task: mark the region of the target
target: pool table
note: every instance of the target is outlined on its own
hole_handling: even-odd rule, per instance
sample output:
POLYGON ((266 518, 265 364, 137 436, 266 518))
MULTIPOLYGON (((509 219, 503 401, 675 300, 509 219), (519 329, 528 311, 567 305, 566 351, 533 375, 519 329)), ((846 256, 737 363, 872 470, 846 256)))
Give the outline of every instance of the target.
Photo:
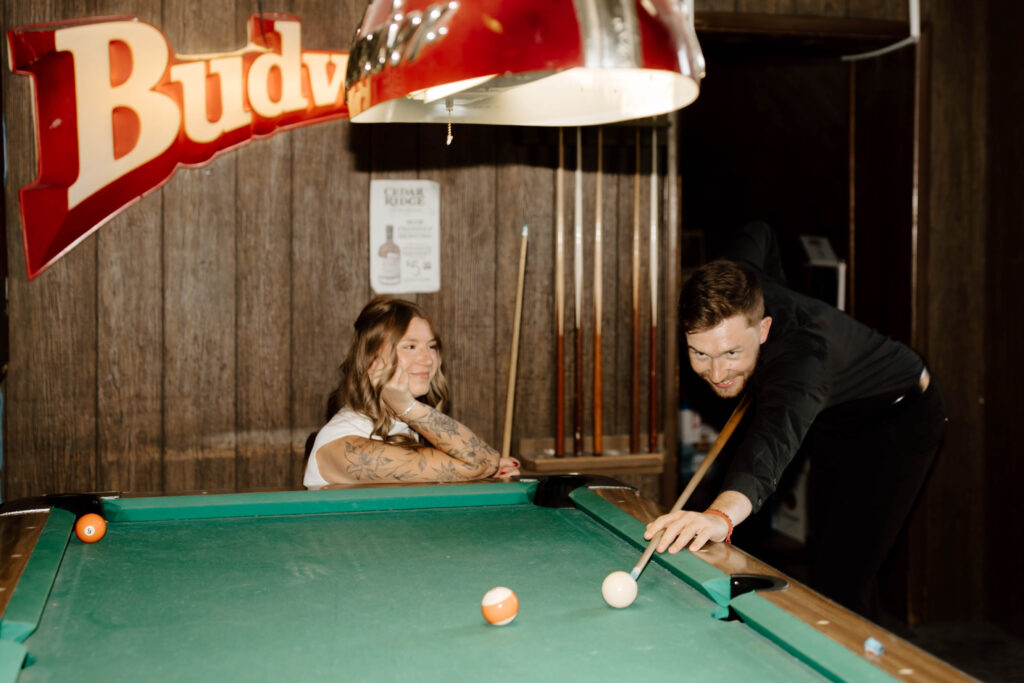
POLYGON ((744 592, 750 585, 772 587, 772 582, 731 577, 734 567, 778 575, 730 546, 716 544, 709 552, 656 556, 641 575, 636 603, 622 610, 605 606, 599 588, 608 572, 631 569, 645 545, 642 520, 656 511, 627 486, 575 477, 552 477, 509 482, 152 497, 91 496, 46 502, 44 509, 7 504, 0 519, 5 565, 0 580, 6 605, 0 624, 0 681, 97 681, 548 680, 865 681, 967 679, 961 673, 797 584, 774 580, 775 591, 744 592), (490 626, 481 616, 480 599, 488 589, 504 585, 518 593, 520 615, 508 626, 490 626), (90 545, 74 535, 75 515, 93 509, 109 521, 105 537, 90 545), (862 644, 869 635, 886 644, 882 655, 864 654, 862 644))

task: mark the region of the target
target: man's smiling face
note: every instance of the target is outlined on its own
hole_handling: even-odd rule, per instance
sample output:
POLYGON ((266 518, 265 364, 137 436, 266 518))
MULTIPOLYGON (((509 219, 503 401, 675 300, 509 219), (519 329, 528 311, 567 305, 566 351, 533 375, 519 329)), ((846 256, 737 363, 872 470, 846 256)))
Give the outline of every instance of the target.
POLYGON ((750 325, 745 315, 737 314, 726 319, 716 326, 699 332, 687 332, 686 338, 690 362, 695 372, 705 380, 720 397, 733 398, 740 394, 756 367, 760 346, 767 338, 771 322, 771 317, 764 317, 759 324, 750 325))

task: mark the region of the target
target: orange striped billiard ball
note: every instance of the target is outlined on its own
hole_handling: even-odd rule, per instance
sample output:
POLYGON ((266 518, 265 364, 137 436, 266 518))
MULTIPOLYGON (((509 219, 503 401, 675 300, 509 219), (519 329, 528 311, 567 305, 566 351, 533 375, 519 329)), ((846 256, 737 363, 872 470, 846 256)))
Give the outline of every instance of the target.
POLYGON ((93 513, 88 513, 79 518, 75 525, 76 534, 80 540, 86 543, 93 543, 102 539, 106 531, 106 522, 100 515, 93 513))
POLYGON ((516 594, 506 587, 497 587, 488 591, 484 596, 481 603, 481 610, 486 622, 496 626, 506 625, 513 621, 517 614, 519 606, 516 594))

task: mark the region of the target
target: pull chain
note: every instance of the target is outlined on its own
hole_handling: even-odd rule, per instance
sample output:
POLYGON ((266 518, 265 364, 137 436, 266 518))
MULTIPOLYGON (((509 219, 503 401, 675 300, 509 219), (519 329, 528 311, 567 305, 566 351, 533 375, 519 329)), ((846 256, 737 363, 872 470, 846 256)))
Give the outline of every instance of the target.
POLYGON ((446 110, 448 114, 447 131, 446 146, 450 146, 453 140, 451 116, 453 109, 453 100, 451 96, 446 99, 446 110))

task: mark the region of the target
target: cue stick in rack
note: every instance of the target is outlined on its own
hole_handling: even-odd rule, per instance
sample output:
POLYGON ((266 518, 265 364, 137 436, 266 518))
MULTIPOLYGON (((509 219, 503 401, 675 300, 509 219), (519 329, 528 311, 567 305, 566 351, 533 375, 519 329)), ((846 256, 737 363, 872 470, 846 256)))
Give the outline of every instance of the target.
POLYGON ((564 248, 564 154, 563 129, 559 127, 558 138, 558 167, 556 171, 556 242, 555 265, 555 309, 556 349, 555 446, 554 453, 556 457, 564 456, 564 440, 565 428, 564 419, 565 405, 564 382, 564 309, 565 305, 564 272, 565 263, 564 248))
POLYGON ((594 329, 593 400, 593 451, 595 456, 599 456, 603 453, 602 433, 603 429, 602 342, 603 283, 602 250, 602 185, 603 167, 602 160, 603 130, 598 126, 596 192, 594 246, 594 284, 593 288, 594 304, 594 329))
MULTIPOLYGON (((681 510, 715 460, 742 419, 751 401, 749 393, 744 395, 696 471, 668 514, 681 510)), ((633 579, 637 579, 652 557, 655 548, 665 533, 661 529, 650 541, 642 556, 630 573, 633 579)))
POLYGON ((512 344, 507 391, 503 442, 501 456, 505 458, 510 458, 511 436, 513 418, 518 356, 524 288, 528 238, 528 225, 523 225, 522 230, 521 245, 514 316, 512 344))
POLYGON ((576 137, 576 153, 574 219, 574 308, 575 327, 574 340, 575 351, 574 374, 575 383, 574 390, 574 418, 573 427, 574 431, 573 452, 575 456, 583 456, 583 350, 582 327, 583 275, 583 232, 582 209, 582 137, 581 128, 577 126, 576 137))
POLYGON ((658 409, 657 405, 658 389, 657 356, 658 314, 657 300, 658 286, 658 222, 657 129, 652 127, 652 162, 650 182, 650 226, 649 249, 650 297, 650 311, 651 315, 650 328, 649 363, 649 451, 653 453, 658 451, 658 409))
POLYGON ((636 140, 633 205, 632 264, 632 383, 630 439, 630 453, 639 453, 639 430, 640 412, 639 365, 640 329, 639 310, 640 272, 640 128, 636 128, 636 140))

